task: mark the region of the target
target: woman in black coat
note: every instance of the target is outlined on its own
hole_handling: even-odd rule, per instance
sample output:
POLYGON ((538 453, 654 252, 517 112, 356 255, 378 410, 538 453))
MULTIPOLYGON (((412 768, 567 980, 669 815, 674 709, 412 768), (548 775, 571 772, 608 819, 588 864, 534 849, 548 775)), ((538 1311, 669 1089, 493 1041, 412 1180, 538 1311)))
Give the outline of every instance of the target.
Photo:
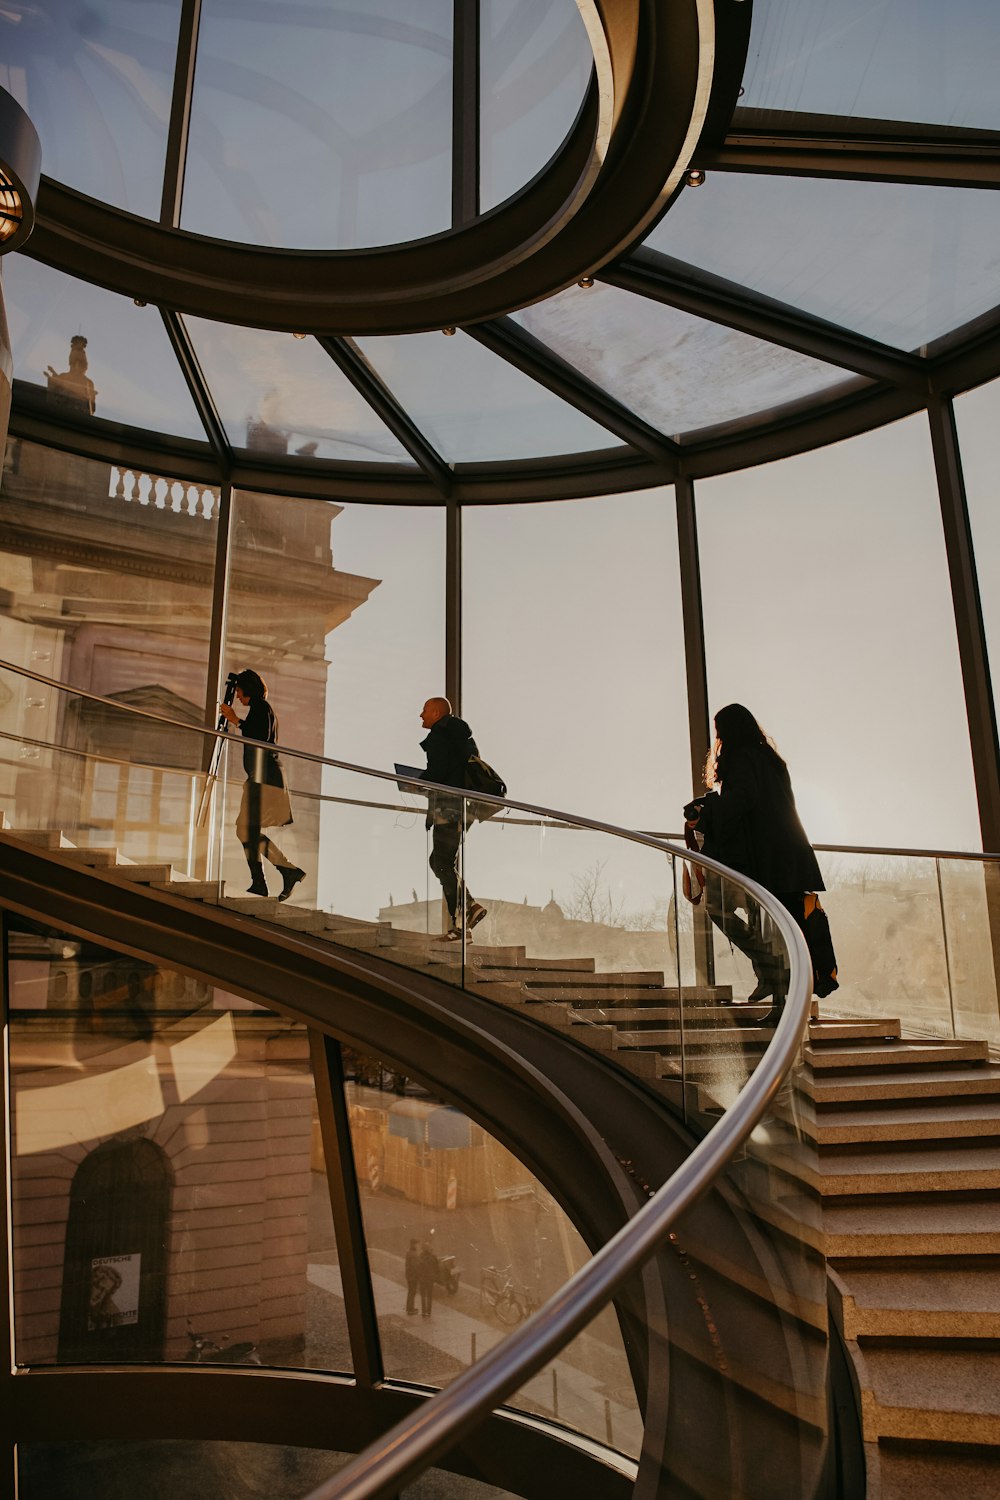
MULTIPOLYGON (((775 895, 804 929, 805 893, 825 889, 819 867, 797 813, 787 766, 750 711, 738 703, 720 709, 715 718, 716 745, 706 770, 706 784, 715 790, 687 805, 684 815, 703 837, 702 852, 754 880, 775 895)), ((761 908, 748 897, 734 910, 735 890, 718 876, 709 875, 705 885, 708 914, 726 937, 752 961, 757 982, 749 1000, 755 1002, 774 996, 776 1013, 780 1009, 787 981, 782 956, 767 936, 761 908)))
MULTIPOLYGON (((242 843, 252 879, 248 894, 269 895, 262 862, 265 857, 278 869, 282 879, 282 889, 277 899, 285 901, 296 885, 305 878, 305 872, 288 859, 274 841, 263 833, 263 829, 290 825, 293 821, 283 769, 277 752, 246 744, 242 753, 247 778, 236 825, 237 836, 242 843)), ((242 722, 229 704, 220 704, 220 713, 248 739, 275 745, 278 738, 278 723, 267 697, 267 685, 256 671, 247 668, 236 675, 236 698, 249 709, 242 722)))

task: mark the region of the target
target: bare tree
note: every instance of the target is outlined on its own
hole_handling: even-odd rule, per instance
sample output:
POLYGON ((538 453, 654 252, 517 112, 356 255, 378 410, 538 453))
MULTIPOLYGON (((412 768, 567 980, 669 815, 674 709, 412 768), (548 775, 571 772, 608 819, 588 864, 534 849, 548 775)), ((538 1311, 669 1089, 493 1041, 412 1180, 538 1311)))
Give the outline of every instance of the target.
POLYGON ((609 884, 602 885, 602 878, 607 860, 597 860, 580 874, 573 877, 573 893, 562 905, 564 914, 568 919, 636 931, 652 931, 662 924, 655 908, 639 911, 628 911, 624 898, 614 896, 609 884))

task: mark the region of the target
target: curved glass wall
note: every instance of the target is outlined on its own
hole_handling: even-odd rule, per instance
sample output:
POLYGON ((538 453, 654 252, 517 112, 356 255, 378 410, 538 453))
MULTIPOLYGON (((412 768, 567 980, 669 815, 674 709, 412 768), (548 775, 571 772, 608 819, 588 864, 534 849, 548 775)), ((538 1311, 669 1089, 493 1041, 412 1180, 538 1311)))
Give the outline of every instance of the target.
POLYGON ((928 428, 920 416, 814 453, 699 483, 697 497, 710 704, 713 710, 732 701, 745 702, 775 738, 791 769, 804 825, 813 841, 951 848, 977 846, 976 803, 954 620, 928 428))
MULTIPOLYGON (((469 509, 463 516, 463 705, 484 757, 500 769, 512 797, 567 809, 586 806, 591 817, 643 828, 672 828, 679 811, 675 789, 688 787, 687 709, 674 491, 665 488, 575 503, 469 509)), ((585 862, 560 880, 559 900, 571 902, 574 878, 585 875, 585 862)))

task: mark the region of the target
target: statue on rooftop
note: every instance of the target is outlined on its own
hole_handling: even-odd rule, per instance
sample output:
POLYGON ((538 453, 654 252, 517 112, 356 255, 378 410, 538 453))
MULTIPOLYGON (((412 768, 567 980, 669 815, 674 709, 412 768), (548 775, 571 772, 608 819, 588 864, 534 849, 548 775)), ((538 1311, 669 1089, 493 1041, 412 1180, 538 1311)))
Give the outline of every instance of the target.
POLYGON ((93 415, 95 411, 97 391, 92 380, 88 377, 87 340, 83 335, 78 334, 71 337, 68 371, 58 373, 50 364, 45 371, 49 402, 74 411, 93 415))

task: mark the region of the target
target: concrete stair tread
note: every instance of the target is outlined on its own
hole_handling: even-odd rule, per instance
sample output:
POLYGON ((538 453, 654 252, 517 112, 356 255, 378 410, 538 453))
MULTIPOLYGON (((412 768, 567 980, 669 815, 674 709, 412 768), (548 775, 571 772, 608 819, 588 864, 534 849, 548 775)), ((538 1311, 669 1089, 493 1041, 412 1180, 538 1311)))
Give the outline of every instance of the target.
MULTIPOLYGON (((149 882, 152 889, 184 897, 186 899, 204 901, 208 899, 218 900, 220 896, 220 888, 218 883, 214 881, 179 880, 149 882)), ((224 885, 221 893, 224 897, 224 885)))
POLYGON ((76 848, 75 843, 71 840, 60 830, 44 830, 12 828, 8 830, 16 839, 46 850, 72 850, 76 848))
POLYGON ((890 1270, 850 1267, 833 1272, 841 1284, 843 1328, 846 1338, 1000 1339, 1000 1268, 989 1264, 952 1266, 919 1263, 913 1267, 895 1266, 890 1270))
POLYGON ((821 1148, 839 1144, 888 1141, 923 1140, 1000 1135, 1000 1101, 973 1099, 953 1100, 946 1104, 927 1103, 920 1107, 887 1106, 880 1109, 858 1104, 851 1108, 825 1109, 815 1120, 814 1134, 821 1148))
POLYGON ((842 1068, 875 1070, 886 1067, 909 1067, 926 1062, 944 1066, 954 1062, 988 1058, 988 1044, 984 1041, 930 1041, 898 1040, 879 1044, 871 1042, 840 1042, 829 1047, 818 1048, 810 1042, 806 1049, 806 1061, 817 1071, 842 1068))
POLYGON ((960 1452, 951 1447, 943 1452, 929 1449, 917 1439, 912 1450, 899 1440, 879 1453, 879 1500, 962 1500, 996 1500, 998 1482, 997 1457, 989 1452, 960 1452))
POLYGON ((120 863, 109 867, 103 872, 122 880, 145 884, 175 882, 178 878, 179 872, 175 871, 171 865, 164 863, 139 864, 135 863, 127 864, 120 863))
MULTIPOLYGON (((873 1394, 881 1407, 907 1411, 924 1422, 922 1435, 925 1439, 954 1440, 951 1425, 944 1431, 933 1423, 934 1416, 967 1416, 992 1418, 1000 1436, 1000 1352, 988 1349, 948 1350, 899 1347, 882 1347, 866 1350, 865 1358, 873 1394)), ((902 1436, 918 1436, 917 1431, 898 1433, 902 1436)), ((975 1441, 971 1436, 958 1441, 975 1441)))
POLYGON ((871 1150, 859 1154, 835 1149, 821 1155, 817 1167, 815 1180, 824 1197, 839 1196, 846 1194, 968 1192, 994 1189, 1000 1185, 1000 1148, 974 1142, 957 1149, 949 1144, 942 1146, 934 1144, 892 1152, 871 1150))
POLYGON ((823 1220, 827 1243, 827 1255, 832 1259, 854 1261, 868 1257, 913 1256, 994 1255, 1000 1253, 1000 1203, 983 1199, 967 1199, 929 1196, 923 1199, 869 1199, 853 1202, 849 1198, 823 1202, 823 1220))
POLYGON ((930 1065, 918 1071, 894 1070, 886 1079, 814 1075, 807 1071, 800 1082, 800 1088, 823 1112, 827 1106, 844 1102, 957 1097, 1000 1095, 1000 1067, 985 1061, 977 1065, 937 1069, 930 1065))
POLYGON ((892 1039, 901 1037, 901 1022, 897 1017, 873 1021, 853 1021, 811 1020, 809 1024, 809 1041, 813 1045, 839 1041, 892 1039))

